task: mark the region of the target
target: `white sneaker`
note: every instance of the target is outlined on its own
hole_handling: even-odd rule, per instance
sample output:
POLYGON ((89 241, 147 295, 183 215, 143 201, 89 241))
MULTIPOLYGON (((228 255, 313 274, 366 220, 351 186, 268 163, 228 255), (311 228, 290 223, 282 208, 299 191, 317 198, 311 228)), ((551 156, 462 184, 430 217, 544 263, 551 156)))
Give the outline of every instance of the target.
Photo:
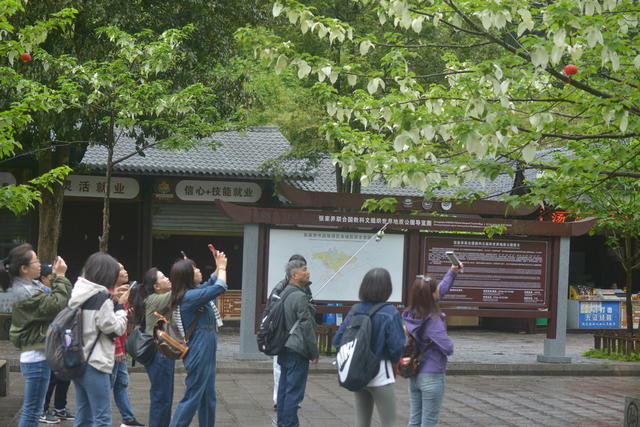
POLYGON ((60 423, 60 419, 59 419, 48 412, 46 413, 39 417, 39 423, 50 424, 56 424, 60 423))

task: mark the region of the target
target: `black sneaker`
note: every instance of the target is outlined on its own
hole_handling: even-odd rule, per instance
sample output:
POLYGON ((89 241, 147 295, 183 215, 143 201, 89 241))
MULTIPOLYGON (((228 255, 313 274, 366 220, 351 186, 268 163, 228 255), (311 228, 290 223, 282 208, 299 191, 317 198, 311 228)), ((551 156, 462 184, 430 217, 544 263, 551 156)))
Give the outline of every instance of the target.
POLYGON ((134 418, 132 419, 125 419, 120 426, 121 427, 140 427, 140 426, 144 427, 145 425, 141 423, 140 423, 134 418))
POLYGON ((53 415, 58 418, 62 421, 69 420, 69 421, 74 420, 75 420, 75 415, 66 408, 60 410, 56 409, 53 410, 53 415))
POLYGON ((60 423, 60 419, 52 415, 51 411, 49 411, 39 417, 39 423, 50 424, 56 424, 60 423))

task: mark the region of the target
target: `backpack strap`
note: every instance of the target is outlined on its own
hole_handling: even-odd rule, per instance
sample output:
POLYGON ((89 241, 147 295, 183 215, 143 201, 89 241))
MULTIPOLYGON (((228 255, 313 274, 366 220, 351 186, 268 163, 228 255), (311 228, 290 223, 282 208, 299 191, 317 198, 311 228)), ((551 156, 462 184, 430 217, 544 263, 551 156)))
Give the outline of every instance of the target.
MULTIPOLYGON (((102 306, 106 300, 110 298, 109 294, 100 292, 87 299, 80 307, 81 312, 84 310, 99 310, 102 306)), ((87 364, 90 359, 93 352, 100 338, 102 331, 98 329, 98 333, 94 342, 86 358, 87 364)), ((80 317, 82 323, 82 313, 80 317)), ((83 325, 80 326, 83 328, 83 325)))
POLYGON ((424 346, 423 350, 419 353, 419 358, 423 358, 422 357, 426 352, 432 342, 432 341, 427 342, 426 345, 417 337, 420 335, 420 331, 424 329, 429 318, 428 317, 424 319, 423 320, 423 321, 419 327, 413 332, 415 333, 409 333, 410 337, 420 346, 424 346))
POLYGON ((383 302, 381 303, 375 304, 367 313, 369 317, 371 317, 381 309, 387 305, 389 304, 385 302, 383 302))

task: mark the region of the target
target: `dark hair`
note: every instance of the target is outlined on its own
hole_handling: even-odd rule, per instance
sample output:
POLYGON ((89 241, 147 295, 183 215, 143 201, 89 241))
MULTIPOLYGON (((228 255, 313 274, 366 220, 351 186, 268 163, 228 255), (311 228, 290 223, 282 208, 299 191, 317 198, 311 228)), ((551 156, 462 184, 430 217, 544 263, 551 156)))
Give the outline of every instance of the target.
POLYGON ((413 282, 410 290, 408 310, 412 313, 414 318, 419 319, 423 319, 435 314, 440 314, 440 309, 438 304, 433 297, 433 293, 436 292, 438 284, 431 277, 419 276, 413 282))
POLYGON ((171 311, 175 310, 179 305, 185 293, 196 286, 194 282, 195 272, 194 273, 195 263, 189 259, 184 259, 176 262, 172 265, 170 272, 170 280, 172 284, 171 311))
POLYGON ((87 259, 82 270, 82 274, 85 279, 89 281, 103 286, 108 289, 112 289, 118 278, 120 269, 118 261, 109 254, 102 252, 96 252, 87 259))
POLYGON ((143 275, 142 283, 130 290, 133 292, 133 301, 132 305, 134 310, 134 322, 137 324, 143 323, 145 319, 145 304, 144 302, 147 297, 155 292, 154 286, 157 281, 157 276, 159 271, 156 267, 152 267, 143 275))
POLYGON ((293 254, 289 259, 288 261, 301 261, 305 263, 303 264, 307 264, 307 261, 304 256, 303 256, 299 254, 293 254))
POLYGON ((392 286, 390 274, 385 268, 375 268, 368 271, 363 278, 359 291, 359 298, 362 302, 375 303, 386 302, 392 293, 392 286))
POLYGON ((23 266, 28 266, 31 262, 31 256, 30 252, 34 251, 33 247, 26 242, 15 247, 9 251, 8 257, 0 262, 0 285, 5 292, 11 285, 13 278, 20 276, 20 268, 23 266))
POLYGON ((50 275, 51 275, 53 271, 52 268, 52 264, 42 264, 41 266, 40 279, 45 278, 50 275))

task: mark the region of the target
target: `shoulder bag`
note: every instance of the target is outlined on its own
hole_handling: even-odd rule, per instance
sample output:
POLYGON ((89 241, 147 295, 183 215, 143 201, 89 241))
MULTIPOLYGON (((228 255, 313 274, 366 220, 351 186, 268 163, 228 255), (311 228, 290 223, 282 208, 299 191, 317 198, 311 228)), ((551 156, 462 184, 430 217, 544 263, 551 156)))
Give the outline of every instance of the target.
POLYGON ((185 357, 189 350, 188 343, 197 325, 203 310, 199 309, 184 338, 179 330, 173 325, 163 316, 158 313, 154 313, 158 318, 153 330, 153 336, 157 350, 167 358, 171 360, 181 360, 185 357))

